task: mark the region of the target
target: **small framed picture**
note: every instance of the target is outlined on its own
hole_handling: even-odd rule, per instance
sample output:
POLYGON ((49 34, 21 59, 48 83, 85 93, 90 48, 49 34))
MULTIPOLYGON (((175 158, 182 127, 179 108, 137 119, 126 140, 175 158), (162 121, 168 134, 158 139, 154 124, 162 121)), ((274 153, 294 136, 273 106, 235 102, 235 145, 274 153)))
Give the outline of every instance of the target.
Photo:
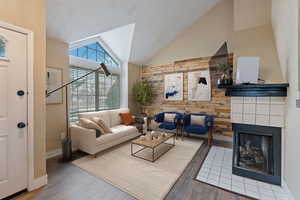
MULTIPOLYGON (((47 67, 46 76, 46 86, 47 92, 50 92, 61 86, 63 82, 63 71, 61 68, 51 67, 47 67)), ((62 104, 63 102, 63 90, 59 90, 51 94, 50 96, 46 97, 46 103, 49 104, 62 104)))

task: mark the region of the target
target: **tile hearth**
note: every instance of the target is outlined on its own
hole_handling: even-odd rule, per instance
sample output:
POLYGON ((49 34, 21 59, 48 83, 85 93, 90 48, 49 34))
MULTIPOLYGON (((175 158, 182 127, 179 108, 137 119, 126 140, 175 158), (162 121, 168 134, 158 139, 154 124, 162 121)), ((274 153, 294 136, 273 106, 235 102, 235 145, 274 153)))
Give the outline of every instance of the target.
POLYGON ((238 176, 232 174, 232 156, 233 152, 232 149, 214 146, 210 150, 196 178, 198 180, 205 183, 230 191, 243 195, 254 198, 264 200, 294 200, 289 194, 288 189, 284 186, 282 187, 242 177, 238 176))

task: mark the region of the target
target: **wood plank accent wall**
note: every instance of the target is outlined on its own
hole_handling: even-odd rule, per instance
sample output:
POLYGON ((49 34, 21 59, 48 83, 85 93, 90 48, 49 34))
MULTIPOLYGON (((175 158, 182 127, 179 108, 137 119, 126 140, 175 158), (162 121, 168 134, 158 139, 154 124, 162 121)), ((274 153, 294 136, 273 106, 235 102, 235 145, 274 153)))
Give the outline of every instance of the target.
POLYGON ((160 112, 167 111, 177 111, 183 113, 206 113, 214 116, 215 124, 214 133, 228 136, 232 136, 230 117, 231 110, 230 109, 230 97, 225 97, 225 89, 217 89, 217 79, 220 78, 221 74, 216 67, 218 63, 233 63, 233 54, 225 55, 192 59, 177 61, 171 64, 156 66, 144 66, 142 70, 142 79, 150 81, 154 86, 157 96, 153 104, 142 107, 149 116, 152 116, 160 112), (210 102, 196 101, 188 101, 188 72, 209 69, 210 69, 211 77, 212 96, 210 102), (182 71, 184 74, 184 97, 183 101, 164 101, 164 74, 177 73, 182 71))

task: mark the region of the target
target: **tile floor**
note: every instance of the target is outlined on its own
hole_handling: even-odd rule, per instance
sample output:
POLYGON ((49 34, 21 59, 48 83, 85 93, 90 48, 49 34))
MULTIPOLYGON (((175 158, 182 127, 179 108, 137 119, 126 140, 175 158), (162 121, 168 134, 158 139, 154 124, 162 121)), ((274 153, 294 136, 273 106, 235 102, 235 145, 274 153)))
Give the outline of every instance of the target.
POLYGON ((286 186, 281 187, 274 185, 242 177, 238 176, 232 174, 232 149, 221 147, 213 146, 210 150, 196 178, 198 180, 221 188, 227 190, 243 195, 257 199, 266 200, 293 200, 292 196, 289 195, 289 192, 286 186))

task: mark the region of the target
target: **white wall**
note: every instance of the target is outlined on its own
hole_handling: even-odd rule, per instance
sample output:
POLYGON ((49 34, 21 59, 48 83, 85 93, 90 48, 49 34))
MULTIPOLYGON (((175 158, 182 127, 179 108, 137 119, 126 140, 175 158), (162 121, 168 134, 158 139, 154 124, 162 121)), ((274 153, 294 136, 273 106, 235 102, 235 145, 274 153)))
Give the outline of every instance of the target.
MULTIPOLYGON (((61 142, 60 135, 62 132, 66 133, 66 117, 65 119, 66 111, 66 107, 65 102, 66 94, 63 90, 63 104, 47 104, 46 109, 46 153, 50 153, 60 148, 61 148, 61 142)), ((47 67, 53 67, 62 69, 63 73, 63 82, 66 83, 69 81, 69 45, 61 41, 50 39, 48 37, 46 45, 46 63, 47 67)))
POLYGON ((296 101, 298 93, 298 84, 299 80, 298 71, 299 70, 298 63, 298 4, 297 0, 272 0, 272 23, 276 42, 277 50, 284 79, 288 81, 290 85, 288 92, 286 115, 286 129, 283 136, 285 141, 285 158, 284 162, 285 164, 284 177, 290 189, 293 193, 296 199, 300 199, 300 175, 299 171, 300 167, 300 158, 299 160, 300 150, 299 146, 300 136, 299 132, 300 128, 300 109, 296 108, 296 101))
POLYGON ((266 25, 270 23, 271 13, 271 0, 234 0, 234 31, 240 31, 245 29, 254 28, 254 27, 266 25))
POLYGON ((191 58, 206 57, 214 55, 221 46, 225 41, 229 41, 228 45, 232 52, 231 43, 233 32, 233 0, 223 0, 210 10, 204 15, 198 19, 198 21, 181 34, 172 42, 166 47, 160 50, 152 59, 147 62, 147 65, 159 65, 171 63, 177 60, 182 60, 191 58))
POLYGON ((120 106, 124 108, 128 108, 128 98, 129 100, 128 91, 129 90, 128 83, 128 74, 129 64, 128 62, 130 57, 132 45, 132 42, 135 29, 135 24, 129 24, 124 26, 116 28, 112 30, 102 33, 99 35, 101 39, 118 58, 121 62, 122 67, 121 68, 121 72, 120 76, 121 78, 120 87, 121 91, 120 106))
MULTIPOLYGON (((278 83, 283 82, 282 74, 276 49, 275 41, 271 24, 263 25, 241 30, 234 32, 233 43, 233 51, 236 57, 245 56, 252 56, 256 57, 256 56, 260 57, 259 78, 260 78, 266 81, 266 83, 278 83)), ((235 61, 236 64, 236 58, 235 61)))

